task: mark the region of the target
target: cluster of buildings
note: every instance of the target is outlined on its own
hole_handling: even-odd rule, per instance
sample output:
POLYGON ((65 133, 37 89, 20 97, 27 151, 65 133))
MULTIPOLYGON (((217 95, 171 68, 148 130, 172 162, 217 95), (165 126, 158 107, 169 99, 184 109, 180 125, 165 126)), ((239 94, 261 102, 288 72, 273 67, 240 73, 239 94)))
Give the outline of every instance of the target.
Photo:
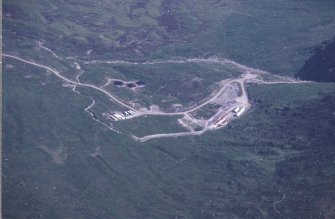
POLYGON ((133 118, 135 113, 133 110, 129 110, 127 111, 122 112, 118 112, 111 114, 109 114, 109 117, 115 121, 123 120, 133 118))
MULTIPOLYGON (((231 118, 228 113, 227 115, 226 113, 226 115, 220 117, 216 119, 213 123, 212 127, 213 129, 220 128, 226 125, 227 125, 231 118)), ((235 117, 239 117, 244 113, 246 109, 243 107, 236 107, 232 112, 234 116, 235 117)))
POLYGON ((245 110, 245 108, 243 107, 237 107, 232 111, 234 112, 234 116, 238 117, 242 115, 245 110))

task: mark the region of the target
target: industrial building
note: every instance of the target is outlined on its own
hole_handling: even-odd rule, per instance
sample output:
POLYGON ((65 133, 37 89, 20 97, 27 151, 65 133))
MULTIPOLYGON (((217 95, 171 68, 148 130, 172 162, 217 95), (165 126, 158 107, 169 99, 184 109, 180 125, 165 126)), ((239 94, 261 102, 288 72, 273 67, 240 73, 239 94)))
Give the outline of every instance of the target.
POLYGON ((116 112, 108 115, 109 117, 110 118, 114 120, 115 121, 123 120, 133 118, 135 113, 133 110, 127 110, 129 111, 120 112, 116 112))
POLYGON ((245 111, 245 108, 243 107, 237 107, 232 111, 235 113, 234 116, 238 117, 242 115, 245 111))

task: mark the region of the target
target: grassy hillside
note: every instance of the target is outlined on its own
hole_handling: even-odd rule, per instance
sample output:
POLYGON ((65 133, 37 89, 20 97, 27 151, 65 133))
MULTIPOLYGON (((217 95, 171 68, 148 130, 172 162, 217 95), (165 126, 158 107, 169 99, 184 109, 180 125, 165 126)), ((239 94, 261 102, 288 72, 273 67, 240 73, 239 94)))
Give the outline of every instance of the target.
POLYGON ((159 1, 154 0, 146 1, 111 1, 101 0, 92 2, 79 0, 44 1, 40 0, 34 0, 24 1, 15 0, 4 2, 4 52, 15 52, 19 47, 21 55, 36 57, 32 50, 37 40, 43 41, 45 45, 63 57, 77 57, 83 59, 105 59, 112 58, 141 60, 158 58, 223 56, 248 65, 268 70, 275 73, 293 75, 311 55, 311 49, 334 36, 334 5, 332 0, 324 0, 320 3, 312 0, 303 1, 285 0, 279 1, 275 0, 265 1, 257 0, 247 1, 215 0, 159 1), (90 55, 86 53, 91 50, 90 55))
MULTIPOLYGON (((252 112, 223 129, 207 133, 201 136, 154 140, 142 144, 133 141, 127 137, 107 130, 102 126, 92 120, 83 110, 89 100, 74 93, 70 90, 62 90, 60 84, 48 84, 42 87, 38 79, 28 79, 23 77, 25 72, 42 73, 34 68, 20 69, 18 64, 16 68, 4 75, 4 105, 3 180, 4 216, 18 218, 37 217, 41 215, 48 218, 78 217, 83 218, 115 218, 152 217, 219 218, 226 217, 249 218, 255 217, 290 218, 315 218, 331 214, 330 209, 334 199, 334 127, 335 86, 331 84, 250 86, 249 91, 255 106, 252 112), (285 193, 285 199, 273 207, 273 203, 282 199, 285 193)), ((169 124, 165 121, 154 121, 161 128, 169 124)))
MULTIPOLYGON (((123 108, 112 103, 104 96, 89 89, 77 89, 84 95, 78 95, 54 76, 44 70, 7 58, 3 58, 3 109, 2 206, 4 218, 334 218, 335 186, 335 86, 331 83, 260 85, 247 86, 253 109, 223 129, 207 132, 200 136, 154 139, 144 143, 135 142, 127 136, 130 131, 140 135, 182 129, 169 117, 143 117, 122 122, 118 126, 125 134, 116 133, 97 122, 84 110, 92 101, 88 96, 94 97, 98 102, 91 110, 94 114, 123 108)), ((239 1, 223 0, 140 0, 115 1, 99 0, 94 1, 76 0, 12 0, 3 2, 3 51, 57 69, 63 75, 74 80, 81 71, 76 64, 80 64, 85 73, 79 78, 84 82, 102 85, 110 77, 127 81, 138 80, 145 82, 145 87, 136 93, 126 88, 109 88, 125 100, 141 103, 144 107, 159 102, 165 110, 171 110, 171 104, 193 105, 215 90, 217 81, 237 76, 241 73, 231 66, 203 63, 139 65, 94 63, 84 65, 85 61, 120 59, 135 62, 172 59, 181 61, 186 58, 219 56, 275 73, 292 76, 312 54, 311 49, 335 35, 334 1, 260 0, 239 1)))

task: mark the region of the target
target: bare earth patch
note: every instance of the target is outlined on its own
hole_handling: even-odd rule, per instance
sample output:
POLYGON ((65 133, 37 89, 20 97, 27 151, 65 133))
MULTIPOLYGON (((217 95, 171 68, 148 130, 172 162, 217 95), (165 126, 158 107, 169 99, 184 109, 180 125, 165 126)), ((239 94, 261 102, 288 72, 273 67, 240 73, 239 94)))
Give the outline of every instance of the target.
POLYGON ((49 148, 48 146, 44 145, 40 145, 36 147, 42 150, 47 153, 47 154, 51 156, 53 162, 59 165, 64 165, 67 157, 67 154, 61 148, 55 149, 49 148))
POLYGON ((6 64, 5 67, 7 69, 14 69, 15 67, 15 66, 10 64, 6 64))

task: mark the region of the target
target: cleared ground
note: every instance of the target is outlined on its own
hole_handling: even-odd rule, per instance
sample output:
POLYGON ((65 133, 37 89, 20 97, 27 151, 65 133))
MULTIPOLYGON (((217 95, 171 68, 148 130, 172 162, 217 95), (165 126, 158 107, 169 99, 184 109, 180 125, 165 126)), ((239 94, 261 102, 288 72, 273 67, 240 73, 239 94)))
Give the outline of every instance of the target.
MULTIPOLYGON (((278 80, 266 81, 259 79, 262 75, 270 73, 248 67, 229 60, 223 59, 219 60, 221 65, 232 65, 236 68, 240 68, 243 73, 239 78, 233 79, 228 79, 220 81, 217 90, 212 93, 208 98, 203 100, 197 105, 193 106, 188 109, 176 110, 173 112, 165 112, 160 110, 159 106, 151 104, 149 108, 142 106, 137 103, 126 101, 117 96, 105 88, 106 83, 100 86, 90 83, 83 83, 79 77, 84 74, 84 70, 77 75, 76 80, 72 80, 64 76, 58 71, 47 66, 23 59, 13 55, 3 54, 4 57, 10 58, 45 69, 56 76, 60 79, 69 84, 65 87, 71 87, 73 91, 81 95, 83 94, 76 89, 79 87, 90 88, 101 93, 109 98, 115 103, 129 110, 133 110, 133 115, 126 117, 126 111, 116 111, 112 109, 104 112, 100 112, 98 116, 94 114, 91 110, 97 102, 92 96, 86 94, 93 102, 83 110, 87 111, 92 117, 92 119, 100 123, 108 128, 121 134, 126 133, 137 141, 144 142, 155 138, 170 137, 176 137, 192 135, 199 135, 204 133, 209 130, 214 130, 225 126, 236 117, 240 117, 244 113, 251 107, 245 86, 247 82, 271 84, 282 83, 307 83, 303 81, 299 81, 288 78, 279 78, 278 80), (184 117, 178 120, 181 126, 189 130, 186 132, 162 133, 147 135, 142 137, 138 137, 126 130, 120 131, 114 128, 114 125, 110 121, 104 122, 104 120, 112 119, 112 121, 118 122, 119 120, 130 119, 143 116, 151 116, 149 115, 162 116, 170 116, 181 115, 184 117), (198 110, 211 103, 213 103, 219 106, 213 116, 207 119, 200 119, 194 118, 189 114, 198 110), (121 115, 123 118, 117 118, 117 114, 121 115), (105 117, 101 119, 101 114, 105 117)), ((185 63, 192 62, 204 62, 204 60, 190 60, 185 63)), ((143 63, 139 65, 146 65, 149 63, 143 63)), ((82 69, 77 63, 78 69, 82 69)), ((136 122, 132 125, 136 126, 136 122)))

